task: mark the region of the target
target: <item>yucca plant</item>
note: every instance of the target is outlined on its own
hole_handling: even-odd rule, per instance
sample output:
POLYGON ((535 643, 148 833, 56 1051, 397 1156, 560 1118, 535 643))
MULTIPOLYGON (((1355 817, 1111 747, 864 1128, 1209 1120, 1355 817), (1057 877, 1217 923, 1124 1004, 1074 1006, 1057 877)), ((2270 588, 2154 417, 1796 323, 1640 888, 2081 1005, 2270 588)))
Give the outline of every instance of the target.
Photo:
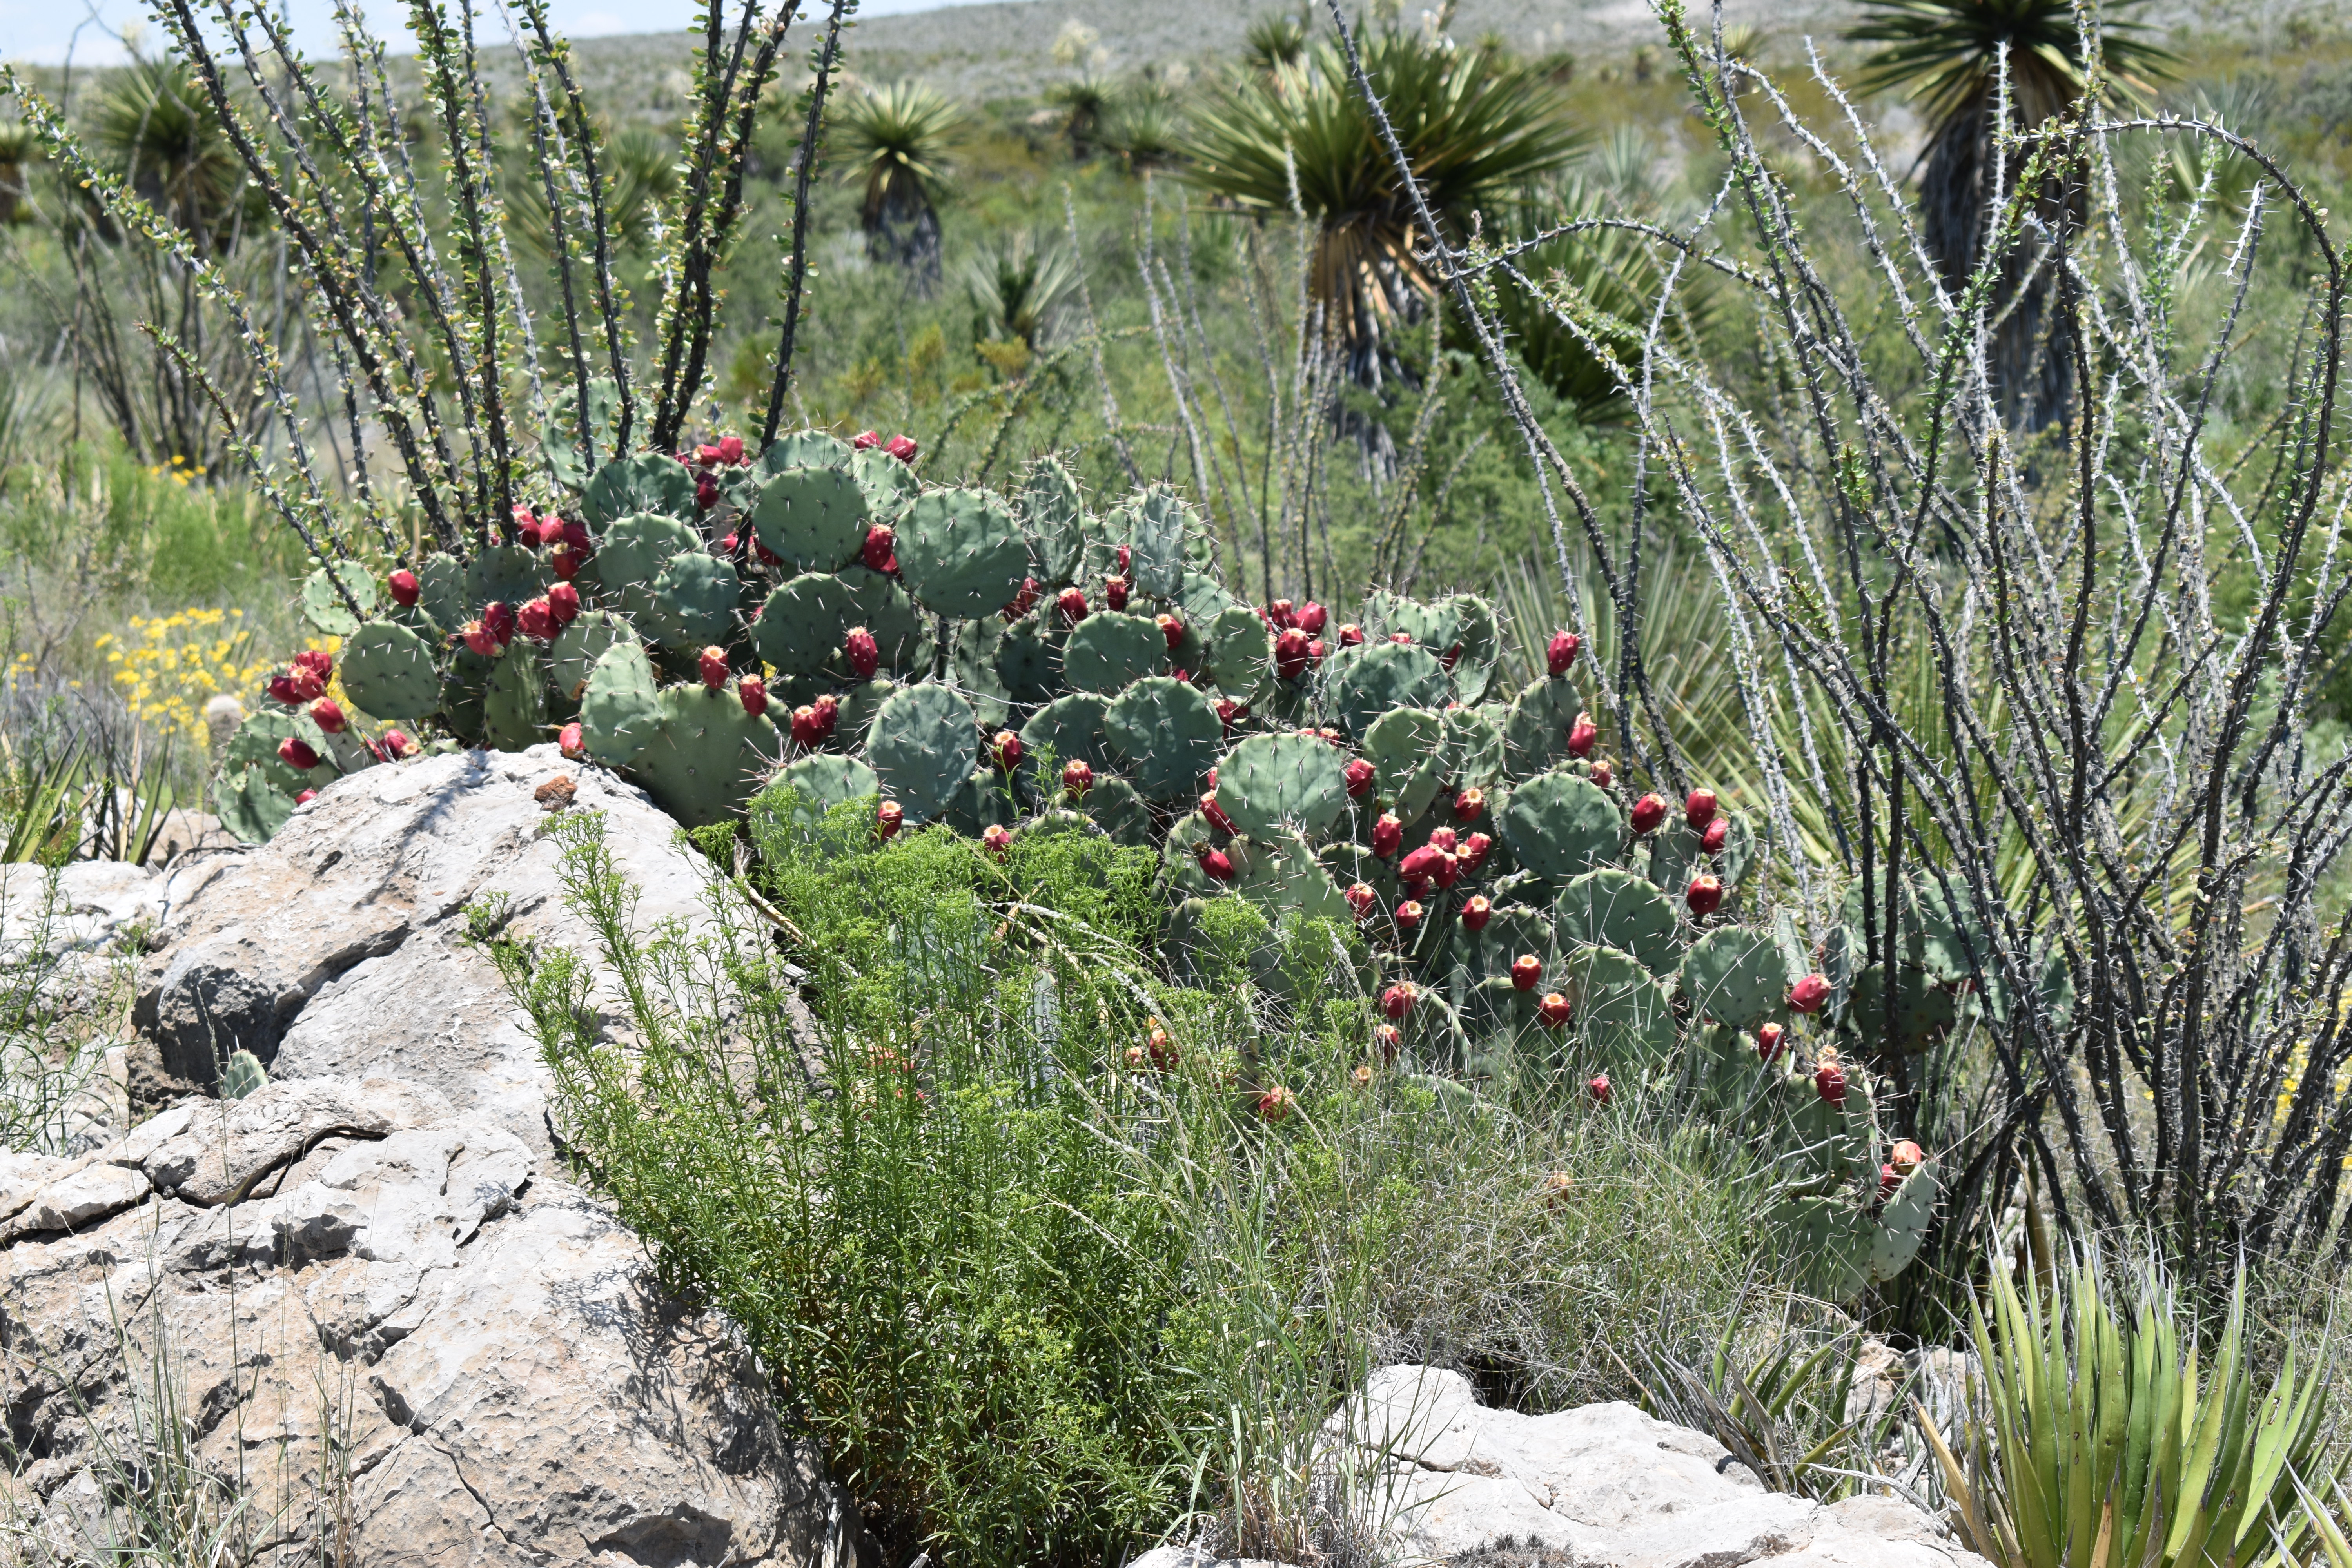
POLYGON ((1307 52, 1308 20, 1307 14, 1280 14, 1258 17, 1248 26, 1244 37, 1244 57, 1255 69, 1271 76, 1297 65, 1307 52))
MULTIPOLYGON (((1309 296, 1356 382, 1370 386, 1403 374, 1396 328, 1423 316, 1438 286, 1418 256, 1428 237, 1416 235, 1412 205, 1338 45, 1325 42, 1271 76, 1234 81, 1198 114, 1186 145, 1190 181, 1221 204, 1250 216, 1274 216, 1298 208, 1318 229, 1308 277, 1309 296)), ((1452 48, 1444 40, 1391 26, 1362 39, 1363 64, 1433 216, 1459 239, 1475 212, 1565 166, 1583 142, 1561 94, 1530 67, 1496 65, 1452 48)))
POLYGON ((1181 121, 1172 96, 1159 83, 1146 83, 1140 89, 1122 95, 1105 124, 1101 142, 1118 156, 1130 174, 1172 165, 1179 159, 1181 143, 1181 121))
POLYGON ((135 58, 103 90, 92 122, 92 142, 132 190, 208 252, 226 250, 235 243, 241 217, 257 215, 245 172, 195 79, 182 60, 168 58, 135 58))
MULTIPOLYGON (((1930 128, 1920 183, 1921 237, 1948 290, 1958 294, 1982 260, 1988 219, 2010 193, 2004 187, 2024 160, 2015 149, 1996 157, 1997 135, 2034 132, 2067 110, 2096 80, 2111 93, 2135 99, 2173 58, 2149 42, 2127 16, 2138 0, 2104 6, 2093 38, 2080 34, 2074 0, 1864 0, 1867 19, 1848 31, 1850 39, 1880 46, 1867 61, 1862 85, 1869 91, 1898 91, 1915 100, 1930 128)), ((2063 325, 2054 310, 2049 274, 2021 248, 1995 260, 2002 268, 2001 306, 2012 301, 1995 344, 1996 372, 2011 421, 2036 429, 2054 419, 2066 402, 2068 379, 2063 325)), ((2045 224, 2064 228, 2078 221, 2080 203, 2053 174, 2036 206, 2045 224)))
POLYGON ((1103 128, 1117 104, 1113 88, 1106 79, 1089 71, 1074 79, 1055 83, 1046 89, 1045 101, 1064 113, 1063 130, 1073 158, 1085 159, 1096 149, 1103 128))
POLYGON ((926 281, 936 281, 940 271, 940 226, 933 199, 947 166, 947 158, 968 122, 963 109, 922 81, 904 80, 853 97, 844 102, 835 129, 838 145, 847 153, 843 183, 862 186, 860 218, 873 258, 907 267, 926 281))
POLYGON ((2244 1269, 2238 1270, 2219 1345, 2204 1359, 2182 1303, 2155 1262, 2142 1263, 2125 1293, 2094 1252, 2076 1258, 2047 1304, 2037 1290, 2021 1294, 2002 1268, 1992 1269, 1990 1318, 1972 1308, 1978 1368, 1969 1392, 1974 1414, 1957 1453, 1923 1410, 1918 1416, 1942 1472, 1955 1522, 1966 1544, 2000 1568, 2175 1568, 2303 1562, 2313 1551, 2299 1490, 2330 1493, 2347 1464, 2328 1428, 2326 1349, 2307 1363, 2290 1346, 2266 1392, 2257 1385, 2254 1351, 2246 1339, 2244 1269))
POLYGON ((963 269, 964 283, 978 317, 978 338, 1003 342, 1017 342, 1033 353, 1047 344, 1077 289, 1077 268, 1068 253, 1056 247, 1039 248, 1029 230, 1019 230, 1004 247, 986 248, 968 261, 963 269))

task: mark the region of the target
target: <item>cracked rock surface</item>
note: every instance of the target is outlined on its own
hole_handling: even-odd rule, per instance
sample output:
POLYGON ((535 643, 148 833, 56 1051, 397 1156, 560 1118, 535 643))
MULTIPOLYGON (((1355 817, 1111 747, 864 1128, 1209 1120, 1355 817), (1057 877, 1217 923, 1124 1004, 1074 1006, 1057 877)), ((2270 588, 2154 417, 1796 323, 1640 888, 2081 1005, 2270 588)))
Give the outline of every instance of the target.
POLYGON ((842 1513, 811 1449, 779 1425, 765 1379, 724 1320, 663 1295, 641 1242, 568 1176, 550 1146, 543 1070, 485 954, 458 940, 468 902, 503 892, 509 928, 585 950, 588 935, 563 908, 537 786, 570 773, 578 804, 607 811, 614 856, 643 890, 639 921, 698 915, 701 878, 643 795, 543 748, 518 755, 462 753, 364 771, 321 792, 268 847, 205 855, 159 878, 163 945, 144 961, 139 1015, 177 1071, 210 1079, 214 1049, 252 1048, 270 1064, 270 1084, 244 1100, 186 1100, 79 1158, 0 1157, 0 1361, 9 1437, 21 1466, 9 1500, 32 1525, 31 1562, 89 1552, 105 1535, 102 1500, 171 1403, 197 1468, 236 1493, 249 1540, 341 1563, 832 1568, 847 1561, 842 1513))
POLYGON ((1351 1451, 1372 1470, 1374 1504, 1391 1537, 1411 1557, 1596 1568, 1736 1568, 1767 1561, 1776 1568, 1989 1568, 1910 1504, 1887 1497, 1857 1497, 1830 1506, 1767 1489, 1713 1437, 1657 1420, 1627 1404, 1612 1401, 1536 1417, 1482 1406, 1461 1374, 1412 1364, 1378 1370, 1327 1427, 1326 1441, 1351 1451))

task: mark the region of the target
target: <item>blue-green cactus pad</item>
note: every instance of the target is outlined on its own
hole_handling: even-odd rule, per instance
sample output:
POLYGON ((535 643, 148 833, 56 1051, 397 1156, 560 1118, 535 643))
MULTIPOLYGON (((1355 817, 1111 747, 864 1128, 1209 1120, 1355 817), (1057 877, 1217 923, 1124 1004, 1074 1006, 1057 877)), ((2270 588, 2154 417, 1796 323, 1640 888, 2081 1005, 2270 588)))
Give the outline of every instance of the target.
POLYGON ((1588 781, 1570 773, 1560 771, 1542 774, 1514 788, 1496 816, 1497 831, 1520 866, 1539 877, 1558 880, 1583 874, 1615 858, 1622 842, 1622 818, 1612 800, 1588 781))
POLYGON ((1094 614, 1070 629, 1063 657, 1065 678, 1072 689, 1108 694, 1118 692, 1145 676, 1161 673, 1165 667, 1166 640, 1151 619, 1125 613, 1106 611, 1094 614))
POLYGON ((830 572, 858 557, 872 520, 865 491, 845 467, 802 467, 773 473, 761 484, 751 515, 760 542, 794 571, 830 572))
POLYGON ((1570 879, 1554 902, 1553 917, 1560 942, 1566 946, 1599 945, 1631 953, 1655 975, 1672 975, 1681 963, 1680 923, 1675 906, 1652 884, 1611 866, 1570 879))
POLYGON ((1320 836, 1347 808, 1345 753, 1319 738, 1297 734, 1268 734, 1249 737, 1237 743, 1218 763, 1217 803, 1242 833, 1264 839, 1290 829, 1320 836))
POLYGON ((1223 726, 1206 695, 1169 677, 1149 677, 1131 685, 1111 703, 1105 715, 1105 734, 1122 762, 1121 772, 1146 798, 1165 802, 1197 794, 1203 777, 1223 749, 1223 726))
POLYGON ((971 773, 980 740, 974 714, 962 698, 941 685, 923 685, 898 689, 881 703, 865 737, 866 759, 876 773, 883 798, 898 802, 909 821, 923 822, 941 813, 971 773))

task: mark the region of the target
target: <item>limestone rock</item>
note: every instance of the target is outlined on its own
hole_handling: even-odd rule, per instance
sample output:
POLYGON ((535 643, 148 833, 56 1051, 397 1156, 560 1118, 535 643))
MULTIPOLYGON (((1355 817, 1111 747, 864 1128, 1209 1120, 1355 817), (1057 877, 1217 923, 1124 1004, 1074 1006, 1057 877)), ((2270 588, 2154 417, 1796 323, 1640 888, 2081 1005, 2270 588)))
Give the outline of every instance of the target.
POLYGON ((1369 1477, 1374 1510, 1385 1530, 1408 1554, 1445 1559, 1510 1552, 1593 1568, 1732 1568, 1770 1558, 1778 1568, 1986 1568, 1908 1503, 1871 1496, 1830 1506, 1768 1490, 1710 1436, 1656 1420, 1627 1404, 1608 1402, 1537 1417, 1480 1406, 1466 1379, 1452 1372, 1403 1364, 1380 1369, 1327 1426, 1328 1454, 1369 1477))

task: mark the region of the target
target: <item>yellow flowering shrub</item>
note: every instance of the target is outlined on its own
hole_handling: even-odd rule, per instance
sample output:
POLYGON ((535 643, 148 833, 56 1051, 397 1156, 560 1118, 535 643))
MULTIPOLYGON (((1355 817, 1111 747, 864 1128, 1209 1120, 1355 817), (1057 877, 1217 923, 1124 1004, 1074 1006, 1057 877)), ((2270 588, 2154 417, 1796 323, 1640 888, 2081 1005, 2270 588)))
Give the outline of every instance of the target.
MULTIPOLYGON (((110 667, 112 680, 136 719, 158 731, 184 737, 202 750, 208 742, 202 710, 214 696, 232 694, 252 708, 277 661, 257 652, 241 610, 193 608, 159 617, 133 616, 124 636, 101 635, 96 647, 110 667)), ((336 639, 314 639, 312 645, 333 649, 336 639)))

